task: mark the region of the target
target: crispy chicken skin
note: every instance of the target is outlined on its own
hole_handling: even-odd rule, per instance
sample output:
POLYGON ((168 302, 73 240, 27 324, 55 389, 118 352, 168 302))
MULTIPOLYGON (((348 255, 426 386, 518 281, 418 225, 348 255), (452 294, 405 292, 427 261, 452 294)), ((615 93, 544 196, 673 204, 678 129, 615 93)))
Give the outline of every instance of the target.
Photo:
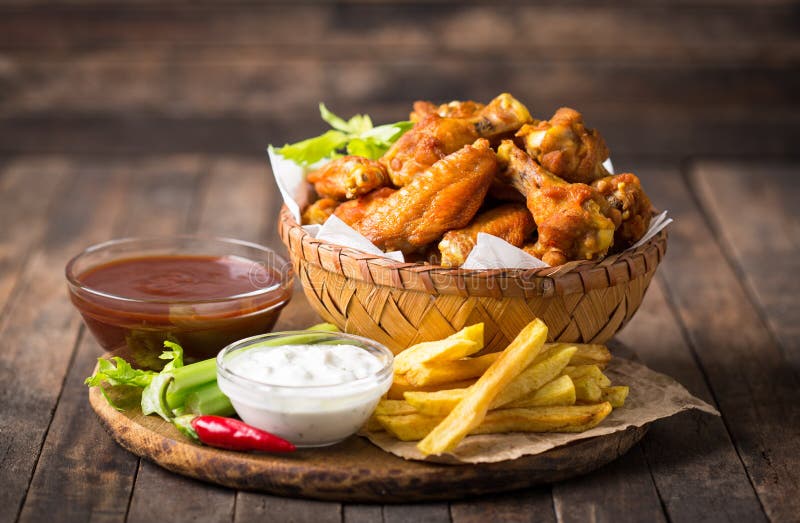
POLYGON ((384 166, 380 163, 360 156, 345 156, 330 161, 319 169, 308 174, 306 179, 313 184, 318 195, 323 198, 329 198, 341 201, 354 198, 367 193, 375 189, 389 184, 389 177, 384 166))
POLYGON ((652 205, 648 197, 645 193, 638 177, 630 173, 624 173, 617 175, 605 177, 595 181, 592 184, 608 202, 610 206, 618 211, 621 217, 621 222, 614 234, 614 251, 621 251, 636 243, 645 233, 649 227, 653 211, 652 205))
POLYGON ((351 226, 358 222, 375 207, 396 191, 395 189, 388 187, 383 187, 367 194, 356 199, 341 203, 335 210, 334 214, 347 224, 351 226))
POLYGON ((450 154, 457 151, 466 145, 471 144, 479 137, 472 124, 462 119, 450 118, 444 118, 436 114, 430 114, 421 120, 410 130, 403 135, 384 155, 380 161, 386 168, 394 185, 400 187, 407 185, 417 175, 427 170, 438 161, 450 154))
POLYGON ((516 131, 532 120, 531 116, 527 108, 510 94, 504 93, 495 98, 472 117, 468 118, 474 125, 479 135, 484 138, 491 139, 516 131))
POLYGON ((411 122, 417 122, 431 114, 437 114, 442 117, 457 118, 468 118, 473 117, 486 106, 484 104, 472 101, 454 101, 437 106, 431 102, 425 101, 418 101, 414 103, 414 109, 410 116, 411 122))
POLYGON ((446 231, 464 227, 470 222, 481 205, 490 184, 497 171, 497 159, 487 140, 479 139, 474 144, 465 146, 435 163, 431 168, 413 178, 409 184, 393 193, 376 205, 359 221, 354 224, 354 228, 383 250, 400 250, 406 253, 421 252, 429 244, 439 239, 446 231))
POLYGON ((440 265, 447 267, 457 267, 463 264, 476 243, 478 232, 484 232, 500 238, 517 247, 521 247, 525 241, 535 230, 535 224, 531 214, 524 204, 511 203, 497 207, 477 215, 473 221, 465 228, 448 231, 438 245, 441 256, 440 265))
POLYGON ((454 101, 437 106, 430 102, 424 101, 417 101, 414 105, 414 110, 410 115, 411 121, 417 122, 432 114, 436 114, 441 117, 464 119, 471 123, 480 137, 491 139, 504 134, 517 131, 525 124, 533 120, 526 106, 507 93, 503 93, 495 98, 487 105, 472 101, 454 101))
POLYGON ((330 198, 321 198, 307 207, 301 216, 303 225, 316 224, 323 224, 329 216, 333 214, 340 202, 330 198))
POLYGON ((581 183, 568 183, 545 170, 510 140, 504 140, 497 153, 501 174, 526 196, 528 208, 533 215, 538 231, 538 239, 533 248, 534 255, 550 265, 559 265, 571 260, 587 260, 603 258, 612 245, 616 223, 607 216, 611 211, 608 203, 595 188, 581 183))
POLYGON ((590 183, 595 180, 610 175, 601 164, 609 157, 609 152, 604 140, 596 130, 586 128, 581 114, 573 109, 563 107, 558 109, 551 119, 523 126, 516 135, 524 139, 526 151, 535 160, 548 171, 568 182, 590 183))
POLYGON ((519 130, 523 125, 532 120, 528 109, 520 102, 506 92, 494 98, 487 106, 473 101, 455 101, 437 106, 429 102, 417 101, 409 118, 416 123, 414 127, 399 139, 380 160, 385 165, 394 185, 400 187, 407 185, 416 175, 426 170, 438 160, 468 144, 472 143, 479 137, 493 139, 519 130))

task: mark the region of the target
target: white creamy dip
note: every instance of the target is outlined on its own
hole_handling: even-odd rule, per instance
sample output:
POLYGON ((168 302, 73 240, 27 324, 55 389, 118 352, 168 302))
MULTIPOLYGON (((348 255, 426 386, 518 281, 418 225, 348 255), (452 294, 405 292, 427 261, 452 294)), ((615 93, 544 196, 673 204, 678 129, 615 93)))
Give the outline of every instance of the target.
POLYGON ((230 361, 227 367, 237 375, 265 384, 287 386, 314 386, 343 384, 368 377, 380 371, 383 365, 377 358, 362 348, 351 345, 320 345, 297 345, 248 349, 230 361))
POLYGON ((392 384, 391 353, 385 348, 360 347, 351 344, 275 345, 256 342, 219 356, 217 375, 219 387, 229 398, 239 416, 247 423, 287 439, 298 446, 318 446, 334 444, 353 434, 366 422, 380 398, 392 384))

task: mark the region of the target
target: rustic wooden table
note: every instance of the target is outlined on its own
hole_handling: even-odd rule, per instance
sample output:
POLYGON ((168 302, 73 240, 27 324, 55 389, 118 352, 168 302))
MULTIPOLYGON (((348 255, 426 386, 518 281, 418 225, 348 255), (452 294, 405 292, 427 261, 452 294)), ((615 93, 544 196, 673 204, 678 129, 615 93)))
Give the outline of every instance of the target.
MULTIPOLYGON (((722 419, 690 412, 655 424, 642 443, 616 462, 583 478, 525 492, 448 503, 364 506, 281 498, 220 488, 173 475, 123 450, 102 430, 89 406, 84 382, 101 350, 84 327, 66 296, 63 267, 68 258, 92 242, 129 235, 201 232, 259 241, 280 248, 275 229, 279 199, 262 158, 179 155, 141 158, 44 156, 9 158, 0 169, 0 341, 0 389, 3 398, 0 413, 0 521, 83 520, 121 521, 188 520, 229 521, 485 521, 489 519, 583 521, 795 520, 800 512, 800 422, 798 366, 800 355, 798 259, 800 255, 800 216, 796 202, 800 195, 800 164, 776 163, 767 165, 738 161, 699 161, 683 166, 647 162, 625 165, 640 173, 659 207, 668 209, 675 219, 665 259, 638 314, 620 336, 650 367, 675 377, 693 393, 720 408, 722 419)), ((278 329, 303 327, 319 320, 299 292, 281 317, 278 329)))
MULTIPOLYGON (((667 2, 474 0, 458 7, 449 2, 376 0, 232 2, 121 0, 6 0, 0 6, 0 523, 15 521, 348 521, 424 522, 445 521, 797 521, 800 515, 800 186, 797 139, 800 130, 799 20, 796 0, 667 2), (689 412, 655 424, 640 445, 609 466, 578 479, 528 491, 449 503, 367 506, 289 499, 219 488, 171 474, 119 448, 94 419, 83 382, 101 351, 67 300, 63 269, 67 259, 89 244, 118 236, 194 232, 232 236, 281 248, 276 232, 278 197, 263 154, 265 144, 296 140, 322 130, 313 105, 322 100, 338 113, 368 112, 379 122, 398 120, 416 98, 487 100, 506 89, 529 104, 536 116, 549 115, 560 105, 574 105, 606 136, 617 168, 639 173, 655 203, 674 217, 667 254, 637 315, 619 336, 648 366, 670 375, 722 412, 722 418, 689 412)), ((303 327, 318 320, 299 293, 282 315, 278 328, 303 327)))

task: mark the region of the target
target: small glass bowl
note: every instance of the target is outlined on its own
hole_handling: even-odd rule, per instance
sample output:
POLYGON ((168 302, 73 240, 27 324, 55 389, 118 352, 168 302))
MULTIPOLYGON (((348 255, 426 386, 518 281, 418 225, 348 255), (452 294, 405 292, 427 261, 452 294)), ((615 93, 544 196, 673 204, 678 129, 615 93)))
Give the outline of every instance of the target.
MULTIPOLYGON (((257 244, 233 239, 191 236, 176 236, 156 238, 124 238, 93 245, 70 260, 65 268, 70 298, 99 344, 107 351, 113 351, 142 367, 159 368, 165 363, 159 359, 165 339, 175 341, 183 346, 188 361, 214 357, 222 348, 236 340, 270 331, 277 320, 281 309, 290 301, 293 277, 290 264, 271 249, 257 244), (94 269, 124 260, 164 256, 173 256, 231 258, 231 262, 251 264, 247 275, 255 290, 238 294, 224 294, 208 299, 183 299, 171 296, 144 299, 122 293, 114 293, 85 281, 94 269)), ((186 278, 187 286, 201 284, 208 281, 177 273, 177 278, 186 278)))
POLYGON ((365 424, 381 397, 391 387, 393 355, 389 349, 372 340, 354 335, 341 333, 302 331, 291 331, 256 336, 233 343, 221 351, 217 357, 217 381, 220 388, 230 399, 237 413, 246 423, 279 436, 290 441, 299 447, 315 447, 332 445, 345 439, 355 433, 365 424), (367 377, 335 385, 301 385, 295 386, 275 385, 241 376, 230 369, 229 362, 245 351, 257 349, 265 350, 290 345, 326 345, 345 344, 358 347, 378 358, 382 365, 379 371, 367 377))

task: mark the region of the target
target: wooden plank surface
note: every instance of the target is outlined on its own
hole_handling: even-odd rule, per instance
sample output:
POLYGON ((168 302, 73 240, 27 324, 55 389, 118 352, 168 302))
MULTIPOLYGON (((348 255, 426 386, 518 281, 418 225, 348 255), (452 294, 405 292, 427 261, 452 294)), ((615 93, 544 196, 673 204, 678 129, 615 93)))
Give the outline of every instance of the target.
POLYGON ((44 438, 48 435, 53 412, 62 395, 62 387, 75 349, 80 323, 67 297, 62 270, 68 259, 77 252, 76 247, 106 239, 113 233, 111 227, 121 198, 120 177, 106 169, 77 164, 71 165, 70 182, 49 210, 48 225, 41 242, 31 254, 20 276, 19 288, 0 319, 0 338, 4 347, 0 354, 0 395, 3 407, 0 411, 0 478, 0 520, 15 520, 25 498, 44 438), (77 170, 82 170, 83 176, 74 177, 77 170))
POLYGON ((747 291, 761 311, 766 323, 793 368, 800 375, 800 299, 800 278, 785 276, 795 273, 800 266, 797 254, 800 249, 800 209, 796 203, 800 197, 800 163, 758 162, 702 161, 692 167, 690 174, 702 210, 710 219, 715 231, 738 274, 743 278, 747 291))
MULTIPOLYGON (((800 453, 800 411, 794 398, 799 385, 797 376, 754 305, 749 299, 743 284, 704 219, 702 213, 688 187, 664 171, 648 180, 651 193, 659 195, 657 201, 675 217, 669 244, 671 254, 660 269, 660 276, 666 283, 668 296, 679 317, 700 369, 706 377, 712 394, 724 417, 726 426, 767 516, 775 520, 792 520, 800 510, 800 498, 792 494, 800 482, 800 469, 794 464, 800 453)), ((786 279, 794 277, 784 273, 786 279)))
POLYGON ((0 5, 0 85, 4 94, 0 101, 0 149, 7 151, 228 152, 251 154, 272 143, 298 139, 320 128, 313 104, 322 99, 343 113, 368 112, 382 122, 404 117, 412 100, 423 97, 443 101, 461 96, 485 100, 507 89, 531 105, 538 116, 546 116, 561 104, 577 105, 605 133, 614 152, 636 154, 781 154, 793 151, 792 137, 798 133, 799 13, 791 2, 686 3, 574 2, 473 2, 456 6, 449 2, 418 2, 401 7, 391 2, 303 2, 206 4, 78 1, 59 6, 22 2, 0 5))
MULTIPOLYGON (((4 383, 19 387, 17 373, 33 374, 41 383, 65 380, 60 397, 37 390, 36 397, 16 398, 1 415, 25 412, 11 433, 40 436, 4 440, 3 472, 13 472, 3 493, 7 519, 37 521, 47 513, 51 519, 149 520, 160 503, 171 503, 186 519, 210 515, 195 508, 212 499, 215 520, 255 521, 270 513, 292 516, 299 521, 365 521, 379 517, 385 521, 481 521, 492 518, 582 520, 589 518, 629 520, 696 520, 760 520, 766 514, 773 520, 791 519, 794 500, 790 493, 797 480, 794 430, 797 410, 788 400, 796 379, 776 342, 778 332, 793 344, 798 337, 787 326, 793 312, 774 305, 780 290, 775 284, 761 298, 744 288, 764 278, 739 258, 744 249, 756 249, 752 233, 740 248, 727 243, 742 234, 739 228, 727 232, 721 225, 746 195, 756 200, 755 209, 783 209, 794 198, 790 188, 778 197, 773 189, 751 192, 750 168, 741 163, 730 179, 723 168, 692 174, 701 205, 713 196, 721 200, 699 207, 674 172, 678 166, 629 163, 644 179, 659 206, 670 209, 678 219, 670 241, 669 254, 635 321, 620 335, 649 366, 677 377, 696 394, 719 405, 724 419, 688 413, 655 425, 641 447, 596 474, 544 490, 448 504, 385 506, 343 506, 337 503, 313 503, 217 489, 166 473, 119 450, 97 427, 77 422, 87 413, 82 381, 100 350, 89 336, 79 336, 76 319, 63 294, 60 272, 46 274, 49 263, 61 265, 72 252, 103 235, 178 230, 198 230, 276 243, 269 210, 277 200, 261 159, 171 156, 140 159, 57 160, 56 178, 69 179, 68 192, 49 209, 47 227, 21 271, 25 292, 15 294, 0 323, 9 348, 2 351, 4 383), (72 339, 46 376, 38 375, 36 353, 53 361, 50 347, 72 339), (40 311, 49 322, 49 336, 42 336, 36 329, 43 317, 32 307, 49 294, 60 297, 40 311), (103 456, 102 466, 81 466, 77 460, 90 453, 103 456), (714 192, 719 183, 699 178, 735 180, 724 191, 714 192), (24 345, 35 354, 13 352, 14 345, 24 345), (68 510, 60 509, 59 499, 70 498, 68 510), (101 481, 104 486, 101 496, 91 487, 101 481), (679 276, 690 264, 695 274, 679 276), (696 260, 706 260, 707 267, 698 270, 696 260), (713 238, 716 233, 724 240, 722 248, 713 238), (712 229, 703 219, 712 215, 712 229), (183 500, 172 500, 177 491, 183 500)), ((750 228, 770 227, 779 219, 790 235, 761 243, 763 251, 790 256, 794 210, 784 214, 747 216, 750 228)), ((302 327, 318 320, 299 294, 281 318, 281 328, 302 327)), ((756 171, 759 180, 769 179, 769 172, 792 188, 785 169, 756 171)), ((23 159, 15 168, 27 172, 39 161, 23 159)), ((772 274, 785 274, 785 266, 773 261, 772 274)))
POLYGON ((452 2, 409 3, 401 7, 390 3, 368 2, 311 3, 307 2, 258 3, 226 2, 225 6, 170 3, 143 7, 141 3, 74 2, 68 6, 0 6, 4 16, 0 24, 0 49, 18 52, 77 52, 98 47, 97 36, 105 39, 107 47, 162 47, 181 53, 189 44, 197 49, 266 46, 292 51, 295 56, 332 57, 345 50, 357 57, 373 56, 429 58, 433 48, 437 54, 506 55, 509 49, 551 60, 567 58, 592 59, 614 56, 622 60, 660 58, 674 62, 752 60, 765 49, 774 50, 771 63, 798 58, 799 51, 793 34, 798 16, 791 3, 722 5, 691 3, 623 3, 612 5, 595 2, 548 3, 483 1, 454 6, 452 2), (588 22, 593 21, 593 31, 583 30, 588 22), (282 23, 272 23, 265 32, 265 24, 279 19, 282 23), (42 30, 29 31, 33 24, 42 30))
MULTIPOLYGON (((642 444, 644 455, 664 509, 670 521, 762 521, 764 517, 759 501, 752 488, 747 473, 732 443, 722 418, 685 413, 654 424, 642 444)), ((655 282, 651 284, 643 304, 635 318, 617 338, 631 348, 645 364, 678 380, 692 393, 713 405, 714 401, 701 370, 697 367, 691 348, 684 338, 681 325, 665 296, 663 279, 657 275, 655 282)), ((672 249, 668 257, 676 256, 672 249)))

